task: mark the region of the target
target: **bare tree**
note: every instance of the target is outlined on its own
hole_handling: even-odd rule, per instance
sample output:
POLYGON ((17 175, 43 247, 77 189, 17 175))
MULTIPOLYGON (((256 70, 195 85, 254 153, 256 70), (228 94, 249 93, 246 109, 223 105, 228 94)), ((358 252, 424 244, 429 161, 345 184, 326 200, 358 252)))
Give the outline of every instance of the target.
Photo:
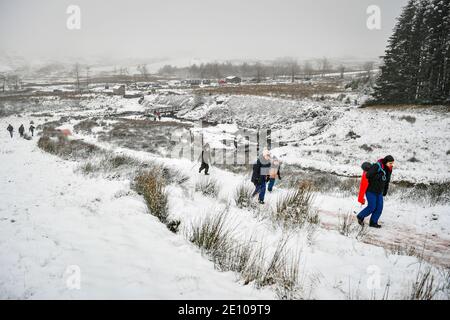
POLYGON ((324 77, 325 73, 331 70, 331 65, 326 57, 323 57, 320 61, 319 63, 321 72, 321 77, 324 77))
POLYGON ((76 84, 78 93, 80 90, 80 67, 78 63, 76 63, 74 67, 74 75, 76 79, 76 84))
POLYGON ((129 74, 128 70, 129 69, 125 67, 121 67, 119 71, 120 75, 122 76, 127 75, 129 74))
POLYGON ((147 65, 145 64, 141 64, 143 65, 138 65, 137 68, 138 70, 146 81, 148 78, 148 72, 147 65))
POLYGON ((3 83, 2 87, 2 91, 5 92, 6 85, 7 79, 7 78, 6 74, 2 74, 0 77, 2 79, 3 83))
POLYGON ((291 78, 291 82, 294 83, 295 81, 295 76, 296 74, 299 70, 299 66, 297 61, 296 60, 292 60, 289 64, 289 69, 291 78))
POLYGON ((256 73, 256 79, 257 83, 260 83, 262 78, 264 75, 263 67, 261 63, 259 62, 258 61, 255 65, 256 73))
POLYGON ((86 66, 86 88, 88 91, 89 87, 89 75, 90 67, 88 66, 86 66))
POLYGON ((344 79, 345 67, 345 66, 341 64, 338 69, 340 73, 340 78, 343 79, 344 79))
POLYGON ((309 61, 305 61, 303 67, 303 71, 306 76, 311 77, 314 71, 314 69, 312 65, 309 61))

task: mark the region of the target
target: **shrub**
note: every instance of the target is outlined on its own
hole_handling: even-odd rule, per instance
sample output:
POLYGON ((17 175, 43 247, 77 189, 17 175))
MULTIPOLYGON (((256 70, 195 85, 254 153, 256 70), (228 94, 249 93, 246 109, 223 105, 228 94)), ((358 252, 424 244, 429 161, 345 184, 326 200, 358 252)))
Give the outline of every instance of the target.
POLYGON ((413 116, 403 116, 398 119, 403 120, 404 120, 412 124, 416 122, 416 118, 413 116))
POLYGON ((368 144, 364 144, 360 146, 360 148, 368 152, 372 152, 373 150, 373 148, 372 147, 367 145, 368 144))
POLYGON ((279 242, 277 247, 268 260, 265 256, 265 250, 261 245, 255 246, 254 242, 251 237, 249 240, 240 243, 233 238, 229 229, 225 228, 226 213, 228 209, 227 207, 222 213, 213 217, 207 217, 192 227, 188 237, 191 242, 195 244, 210 255, 217 269, 224 271, 231 271, 238 272, 246 285, 252 282, 258 287, 270 286, 274 286, 277 296, 281 299, 288 299, 297 298, 297 292, 300 287, 298 282, 299 272, 299 257, 298 255, 291 259, 287 259, 286 244, 287 240, 283 239, 279 242))
POLYGON ((79 132, 91 133, 93 128, 99 125, 95 120, 91 119, 85 119, 74 125, 74 131, 78 133, 79 132))
POLYGON ((340 215, 338 216, 339 220, 339 230, 338 230, 340 234, 348 237, 349 236, 350 236, 354 228, 354 218, 352 214, 351 213, 347 213, 347 214, 340 215))
POLYGON ((218 182, 213 178, 208 178, 210 177, 206 178, 203 178, 196 182, 195 186, 195 190, 196 192, 200 192, 205 196, 207 196, 215 198, 217 197, 219 192, 219 187, 220 189, 218 182))
POLYGON ((234 200, 236 204, 239 208, 245 208, 252 207, 253 201, 253 196, 254 187, 251 185, 247 183, 241 183, 237 188, 234 195, 234 200))
POLYGON ((114 155, 107 158, 108 163, 110 164, 112 168, 118 168, 125 165, 135 165, 139 162, 134 159, 128 156, 122 155, 114 155))
POLYGON ((354 139, 355 139, 362 137, 354 132, 355 131, 350 130, 346 135, 347 138, 354 139))
POLYGON ((192 225, 192 229, 189 240, 203 250, 212 255, 215 261, 222 258, 227 252, 231 243, 230 231, 225 228, 225 225, 227 213, 227 209, 219 214, 213 216, 209 216, 205 218, 199 223, 192 225))
POLYGON ((317 213, 312 211, 312 205, 314 198, 313 188, 311 183, 307 182, 303 182, 298 184, 297 188, 278 198, 275 214, 275 220, 284 224, 292 224, 302 226, 307 222, 312 223, 318 223, 319 221, 317 213))
POLYGON ((74 140, 63 137, 57 133, 53 134, 55 135, 50 136, 45 134, 39 138, 38 143, 38 147, 45 151, 49 153, 54 154, 66 159, 70 158, 81 159, 86 159, 91 156, 95 153, 100 153, 100 148, 92 144, 85 142, 81 140, 74 140))
POLYGON ((415 281, 412 283, 409 294, 408 293, 407 299, 412 300, 432 300, 435 295, 437 291, 434 281, 434 277, 432 274, 432 270, 430 266, 422 272, 419 267, 419 271, 417 273, 415 281))
POLYGON ((157 171, 154 170, 141 173, 136 177, 135 182, 135 188, 138 193, 143 195, 148 208, 151 214, 155 216, 162 222, 166 224, 168 221, 168 196, 165 190, 165 185, 164 181, 157 171))

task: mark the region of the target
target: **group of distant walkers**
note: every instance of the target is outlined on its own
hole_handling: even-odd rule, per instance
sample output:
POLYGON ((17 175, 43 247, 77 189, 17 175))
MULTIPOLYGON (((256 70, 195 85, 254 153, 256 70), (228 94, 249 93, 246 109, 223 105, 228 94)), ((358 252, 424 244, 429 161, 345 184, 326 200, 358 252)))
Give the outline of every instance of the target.
MULTIPOLYGON (((264 204, 266 189, 270 192, 272 192, 276 179, 281 180, 280 170, 281 162, 276 156, 271 155, 269 149, 264 149, 253 166, 253 170, 251 180, 255 187, 255 191, 253 192, 253 196, 259 195, 258 199, 260 204, 264 204)), ((209 169, 211 162, 210 145, 207 143, 203 145, 202 151, 198 159, 201 164, 199 170, 199 174, 204 170, 204 175, 209 175, 209 169)), ((237 143, 235 139, 235 147, 237 147, 237 143)))
MULTIPOLYGON (((23 124, 22 123, 18 129, 18 130, 20 137, 25 138, 27 138, 27 136, 25 132, 25 128, 23 124)), ((29 129, 28 129, 31 134, 31 136, 34 136, 35 126, 33 120, 32 122, 31 120, 29 129)), ((9 133, 11 138, 13 138, 14 127, 10 124, 9 124, 7 128, 7 130, 9 133)))
MULTIPOLYGON (((367 199, 367 205, 357 216, 357 220, 360 225, 364 227, 364 219, 370 216, 369 226, 375 228, 381 228, 378 222, 383 210, 383 198, 387 195, 392 172, 394 165, 394 160, 393 156, 389 155, 374 163, 364 162, 361 167, 363 171, 360 184, 360 188, 358 196, 358 202, 364 205, 367 199)), ((272 192, 277 179, 281 180, 280 170, 281 166, 281 161, 266 148, 264 148, 253 165, 251 180, 255 187, 253 197, 258 195, 258 202, 263 205, 266 191, 272 192)), ((201 163, 199 173, 203 171, 205 175, 209 175, 209 168, 211 163, 210 146, 206 142, 198 159, 201 163)))
POLYGON ((154 115, 154 119, 157 120, 157 118, 160 122, 161 120, 161 115, 160 111, 156 111, 156 109, 153 114, 154 115))

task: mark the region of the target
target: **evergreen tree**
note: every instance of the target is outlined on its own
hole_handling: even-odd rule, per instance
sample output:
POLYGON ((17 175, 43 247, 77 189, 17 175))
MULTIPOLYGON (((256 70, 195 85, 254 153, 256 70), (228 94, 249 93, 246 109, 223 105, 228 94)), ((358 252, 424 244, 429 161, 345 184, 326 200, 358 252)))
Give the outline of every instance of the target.
POLYGON ((377 81, 375 88, 374 96, 377 101, 383 103, 436 103, 450 101, 450 85, 450 2, 446 0, 410 0, 399 18, 392 35, 389 40, 384 59, 384 64, 381 68, 381 74, 377 81))

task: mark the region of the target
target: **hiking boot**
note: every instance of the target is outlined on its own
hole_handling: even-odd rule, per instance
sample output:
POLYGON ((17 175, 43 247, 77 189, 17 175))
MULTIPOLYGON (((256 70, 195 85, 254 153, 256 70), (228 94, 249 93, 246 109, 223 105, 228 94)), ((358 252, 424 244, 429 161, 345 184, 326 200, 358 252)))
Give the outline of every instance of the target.
POLYGON ((209 173, 205 173, 205 175, 209 175, 209 173))
POLYGON ((370 222, 369 226, 375 228, 381 228, 381 225, 377 224, 379 223, 374 223, 370 222))
POLYGON ((358 224, 363 227, 364 227, 364 219, 362 219, 358 217, 357 218, 358 224))
POLYGON ((262 200, 259 200, 259 204, 264 204, 266 203, 262 200))

